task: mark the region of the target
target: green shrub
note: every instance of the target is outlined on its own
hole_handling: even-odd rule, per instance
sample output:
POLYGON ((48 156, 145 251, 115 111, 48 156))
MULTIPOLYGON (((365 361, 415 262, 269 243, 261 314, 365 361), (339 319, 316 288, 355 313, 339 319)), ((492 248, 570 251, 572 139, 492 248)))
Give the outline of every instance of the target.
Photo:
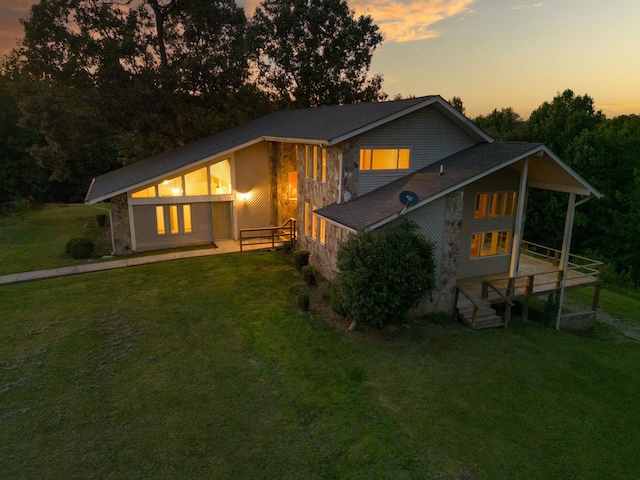
POLYGON ((369 323, 378 326, 402 321, 410 309, 418 305, 423 298, 432 291, 435 282, 433 254, 434 246, 418 233, 418 227, 414 222, 401 218, 380 229, 349 235, 342 244, 338 253, 337 264, 338 268, 337 283, 341 292, 341 301, 348 318, 355 322, 369 323))
POLYGON ((305 265, 301 270, 304 281, 310 286, 314 285, 317 283, 316 274, 316 268, 311 265, 305 265))
POLYGON ((107 224, 107 218, 108 218, 107 214, 102 213, 96 215, 96 220, 99 227, 105 227, 107 224))
POLYGON ((306 250, 297 250, 293 252, 294 267, 299 273, 304 266, 308 265, 310 252, 306 250))
POLYGON ((294 244, 293 240, 290 240, 283 243, 283 253, 288 254, 289 254, 293 251, 294 245, 294 244))
POLYGON ((84 237, 74 237, 69 240, 66 245, 65 249, 68 254, 74 258, 77 259, 89 258, 92 255, 94 246, 93 242, 90 238, 84 237))
POLYGON ((308 294, 304 293, 298 295, 297 300, 298 306, 305 312, 309 310, 310 302, 310 298, 308 294))
POLYGON ((336 281, 331 285, 330 296, 330 302, 332 310, 336 313, 342 316, 346 316, 346 312, 343 306, 341 296, 341 291, 336 281))

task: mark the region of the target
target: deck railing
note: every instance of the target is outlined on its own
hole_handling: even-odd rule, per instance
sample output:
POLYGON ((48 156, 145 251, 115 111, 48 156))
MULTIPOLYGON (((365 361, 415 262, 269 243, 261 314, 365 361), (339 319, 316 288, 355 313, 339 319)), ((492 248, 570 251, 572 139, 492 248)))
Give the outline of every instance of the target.
MULTIPOLYGON (((573 254, 569 254, 567 271, 566 275, 569 276, 569 272, 573 272, 570 278, 574 279, 584 277, 594 277, 599 281, 601 278, 604 262, 599 261, 573 254)), ((527 255, 547 261, 551 262, 553 266, 560 266, 561 251, 553 248, 547 247, 531 242, 523 241, 522 246, 521 253, 527 255)))
POLYGON ((244 245, 259 246, 265 246, 270 245, 272 250, 276 248, 276 245, 280 245, 289 241, 291 242, 293 248, 295 248, 296 234, 296 220, 291 218, 280 226, 268 227, 248 228, 239 230, 239 238, 240 250, 242 253, 244 245))

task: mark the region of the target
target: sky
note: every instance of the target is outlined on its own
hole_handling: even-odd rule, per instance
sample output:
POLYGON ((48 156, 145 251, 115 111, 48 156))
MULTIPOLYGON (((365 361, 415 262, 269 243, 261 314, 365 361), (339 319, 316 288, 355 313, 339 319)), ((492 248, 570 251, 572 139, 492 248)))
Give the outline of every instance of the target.
MULTIPOLYGON (((397 93, 405 97, 438 94, 445 98, 460 97, 470 118, 488 114, 494 109, 510 107, 526 119, 532 111, 566 89, 572 89, 577 96, 587 94, 594 99, 596 109, 604 112, 608 118, 626 114, 640 114, 640 0, 467 0, 347 0, 356 15, 370 15, 381 30, 385 39, 374 54, 370 72, 383 75, 383 89, 392 99, 397 93)), ((0 55, 8 53, 22 34, 19 18, 26 16, 34 0, 0 0, 0 55)), ((236 0, 251 16, 259 0, 236 0)))

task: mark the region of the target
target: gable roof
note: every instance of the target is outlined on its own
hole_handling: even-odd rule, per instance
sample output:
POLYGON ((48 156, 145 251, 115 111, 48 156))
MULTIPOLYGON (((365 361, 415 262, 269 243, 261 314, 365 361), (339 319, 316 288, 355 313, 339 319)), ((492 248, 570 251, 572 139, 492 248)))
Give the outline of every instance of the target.
POLYGON ((432 105, 479 142, 492 142, 492 139, 438 95, 394 101, 366 103, 294 110, 282 110, 231 129, 219 133, 173 150, 165 152, 94 178, 85 198, 86 203, 93 204, 172 175, 191 166, 197 165, 265 140, 328 145, 334 145, 427 106, 432 105))
POLYGON ((410 191, 418 195, 419 202, 414 206, 405 210, 411 211, 512 164, 518 170, 518 162, 532 155, 538 155, 540 164, 529 167, 529 182, 531 186, 569 192, 598 197, 603 196, 556 156, 541 143, 510 142, 476 144, 475 145, 441 160, 346 203, 334 203, 317 210, 316 213, 328 220, 353 230, 376 228, 396 218, 403 213, 404 207, 398 198, 403 191, 410 191), (544 182, 545 178, 554 178, 553 182, 544 182))

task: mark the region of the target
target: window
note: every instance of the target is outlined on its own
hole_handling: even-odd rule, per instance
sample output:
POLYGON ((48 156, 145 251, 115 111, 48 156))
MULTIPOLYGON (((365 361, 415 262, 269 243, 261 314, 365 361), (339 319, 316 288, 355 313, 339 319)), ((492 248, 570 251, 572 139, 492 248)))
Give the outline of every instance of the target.
POLYGON ((496 231, 492 232, 489 232, 473 234, 471 244, 470 258, 473 258, 500 255, 509 254, 510 250, 511 231, 496 231))
POLYGON ((185 174, 185 194, 188 196, 194 196, 207 195, 209 194, 207 178, 207 169, 208 168, 204 167, 191 173, 185 174))
MULTIPOLYGON (((313 240, 317 239, 318 228, 318 221, 317 223, 318 218, 316 214, 312 213, 311 237, 313 240)), ((312 212, 315 212, 316 208, 312 205, 311 208, 312 212)))
POLYGON ((322 182, 326 182, 327 159, 327 152, 325 148, 321 148, 321 180, 322 182))
POLYGON ((298 196, 298 191, 297 187, 298 183, 297 178, 297 172, 289 172, 288 177, 288 196, 289 200, 297 200, 298 196))
POLYGON ((189 205, 184 205, 183 208, 183 223, 184 233, 192 233, 192 227, 191 206, 189 205))
POLYGON ((229 194, 232 193, 231 182, 231 171, 229 159, 226 159, 209 166, 209 171, 211 190, 211 195, 229 194))
POLYGON ((310 234, 310 204, 305 202, 304 220, 304 224, 305 234, 308 235, 310 234))
POLYGON ((360 154, 360 170, 400 170, 409 168, 410 160, 410 149, 361 149, 360 154))
POLYGON ((178 176, 173 178, 167 179, 158 184, 158 192, 160 197, 166 197, 181 196, 183 193, 182 176, 178 176))
POLYGON ((320 226, 319 242, 324 245, 326 238, 326 223, 325 219, 321 218, 320 219, 319 227, 320 226))
POLYGON ((162 206, 157 206, 156 209, 156 215, 157 233, 160 235, 164 235, 166 232, 165 228, 164 213, 164 207, 162 206))
POLYGON ((136 192, 131 195, 132 198, 155 198, 156 196, 156 189, 155 185, 154 185, 147 188, 140 190, 136 192))
POLYGON ((503 216, 513 216, 515 211, 516 192, 495 192, 491 193, 483 193, 477 194, 474 215, 474 219, 497 218, 503 216))
POLYGON ((178 207, 177 205, 171 205, 169 209, 170 213, 170 218, 171 234, 175 234, 179 233, 178 207))
POLYGON ((311 177, 314 179, 318 179, 318 149, 317 145, 312 147, 313 155, 312 169, 312 173, 311 177))

